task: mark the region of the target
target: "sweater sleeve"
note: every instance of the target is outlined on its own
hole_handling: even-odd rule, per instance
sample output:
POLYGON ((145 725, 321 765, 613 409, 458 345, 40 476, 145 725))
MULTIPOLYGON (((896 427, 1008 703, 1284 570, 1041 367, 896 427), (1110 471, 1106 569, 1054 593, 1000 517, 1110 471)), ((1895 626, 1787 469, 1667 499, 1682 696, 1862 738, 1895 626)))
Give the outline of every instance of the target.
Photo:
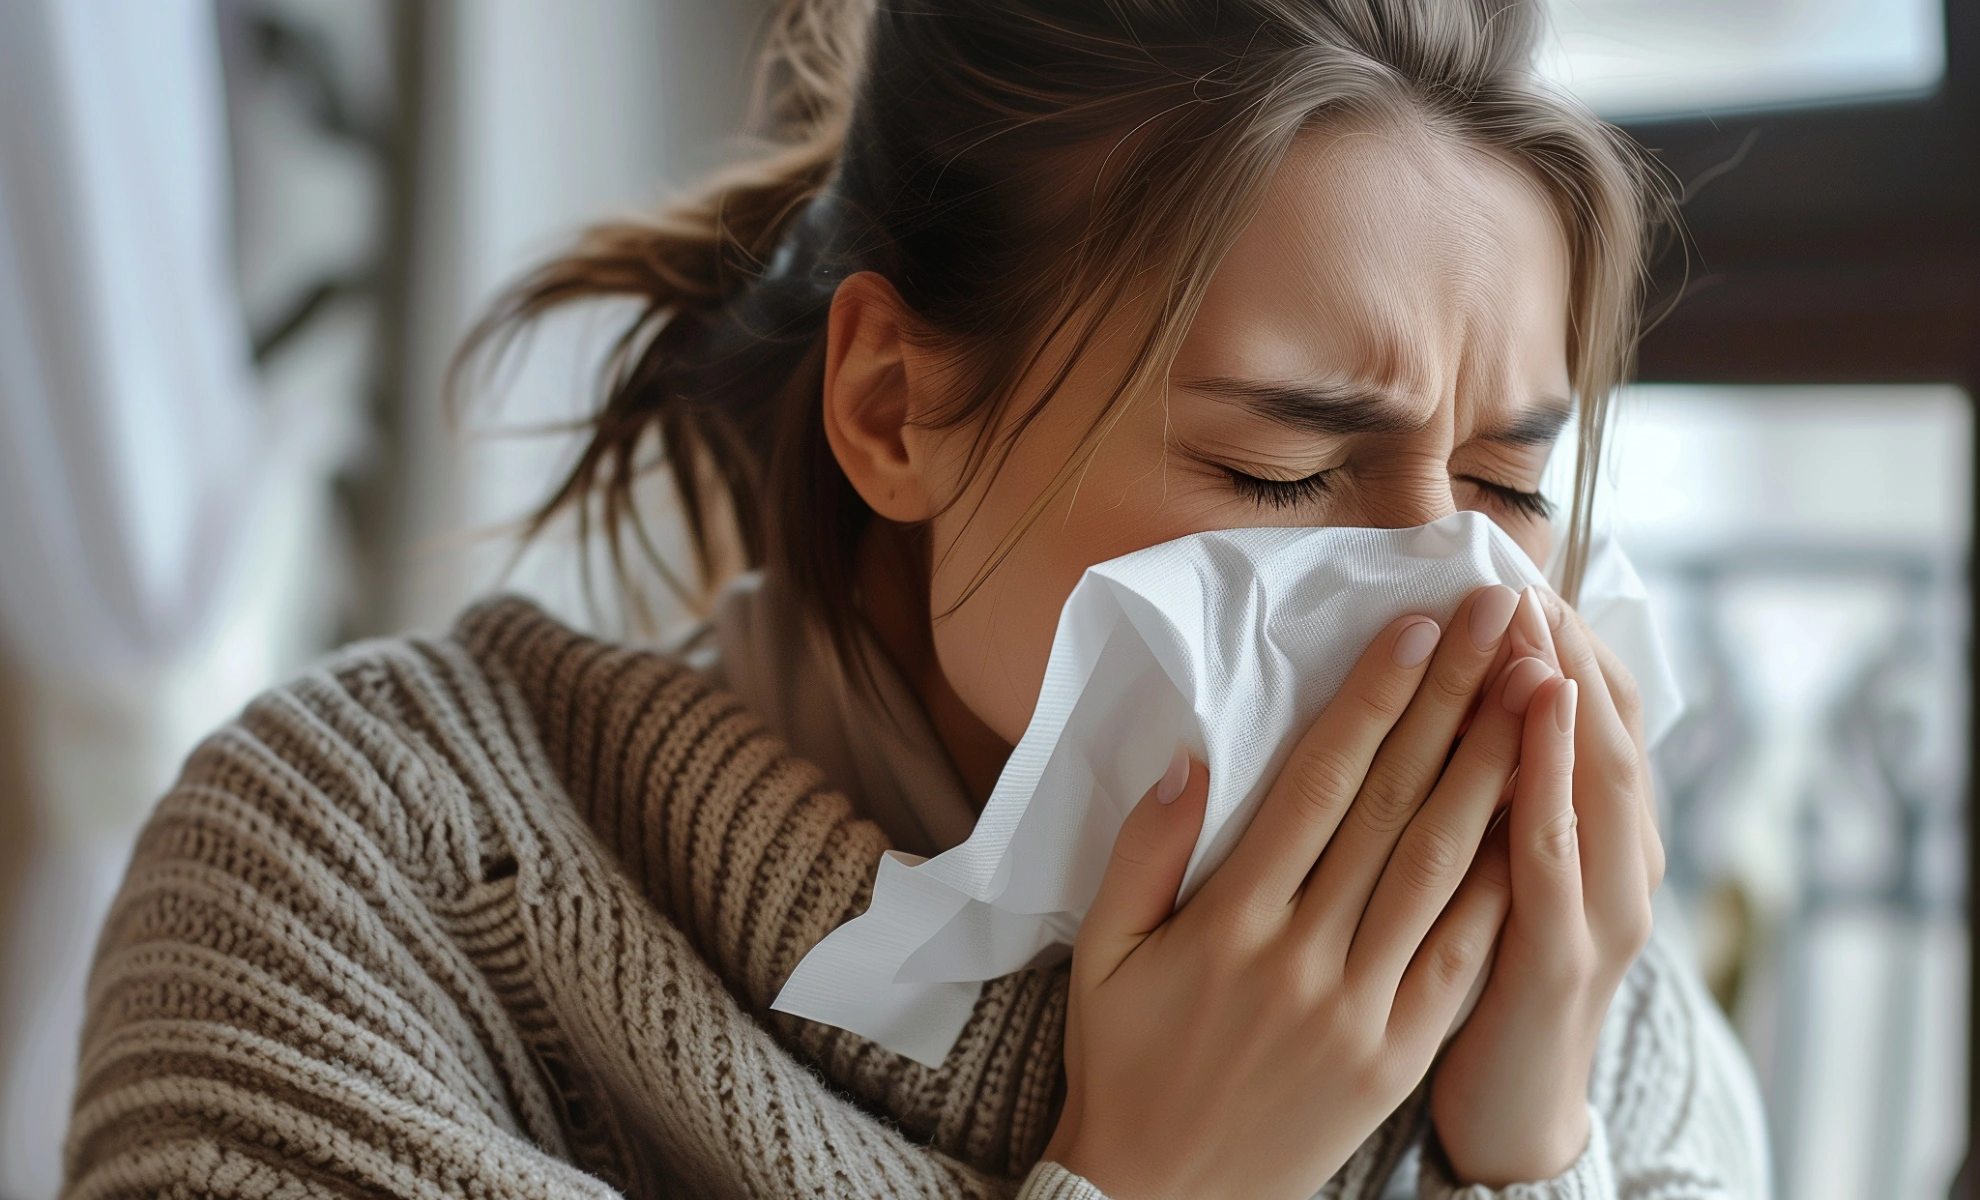
POLYGON ((260 700, 198 750, 145 829, 100 940, 84 1028, 63 1193, 72 1200, 187 1194, 241 1200, 372 1195, 547 1200, 653 1195, 878 1197, 1006 1200, 1018 1183, 911 1140, 895 1125, 860 1110, 750 1018, 714 969, 599 849, 531 744, 505 731, 525 728, 527 714, 452 643, 389 644, 356 650, 260 700))
POLYGON ((1515 1184, 1495 1190, 1482 1185, 1461 1185, 1453 1179, 1443 1156, 1432 1148, 1422 1156, 1419 1178, 1418 1200, 1616 1200, 1617 1191, 1612 1169, 1612 1157, 1601 1112, 1591 1105, 1589 1140, 1578 1160, 1559 1176, 1549 1181, 1515 1184))
POLYGON ((351 701, 355 676, 384 673, 357 661, 341 676, 319 674, 262 698, 198 749, 143 831, 100 939, 90 987, 66 1157, 64 1195, 79 1200, 180 1194, 252 1200, 284 1197, 480 1195, 495 1200, 607 1200, 638 1180, 623 1132, 605 1122, 568 1120, 535 1052, 554 1049, 506 1020, 486 966, 515 956, 484 933, 513 890, 513 878, 485 883, 474 828, 432 766, 351 701))
POLYGON ((1581 1157, 1559 1178, 1496 1189, 1456 1182, 1433 1145, 1426 1147, 1418 1179, 1418 1200, 1762 1200, 1772 1194, 1764 1121, 1751 1068, 1730 1027, 1683 957, 1661 932, 1653 937, 1618 989, 1602 1032, 1590 1085, 1590 1139, 1581 1157))
POLYGON ((1105 1194, 1086 1179, 1053 1162, 1041 1161, 1028 1174, 1014 1200, 1107 1200, 1105 1194))

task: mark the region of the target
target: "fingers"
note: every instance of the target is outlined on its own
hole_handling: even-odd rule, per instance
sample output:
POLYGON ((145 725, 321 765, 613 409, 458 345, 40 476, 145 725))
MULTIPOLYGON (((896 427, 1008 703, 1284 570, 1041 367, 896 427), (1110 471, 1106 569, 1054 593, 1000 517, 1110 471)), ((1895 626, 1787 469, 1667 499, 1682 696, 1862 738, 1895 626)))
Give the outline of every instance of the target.
MULTIPOLYGON (((1394 730, 1380 748, 1352 805, 1321 857, 1321 865, 1304 892, 1311 895, 1322 878, 1330 911, 1352 908, 1347 932, 1374 888, 1396 844, 1450 761, 1451 747, 1479 699, 1480 690, 1499 654, 1522 597, 1509 588, 1495 585, 1475 591, 1459 609, 1426 676, 1394 730)), ((1503 738, 1508 776, 1516 742, 1512 723, 1503 738)))
MULTIPOLYGON (((1639 759, 1647 764, 1647 749, 1639 687, 1634 678, 1609 647, 1596 638, 1576 614, 1574 619, 1593 652, 1608 691, 1637 749, 1639 759)), ((1649 775, 1646 768, 1642 773, 1643 779, 1640 840, 1645 862, 1645 872, 1649 888, 1654 891, 1663 878, 1665 859, 1659 831, 1659 813, 1649 775)))
POLYGON ((1344 886, 1356 886, 1365 869, 1330 847, 1302 904, 1301 919, 1316 928, 1317 953, 1329 953, 1326 947, 1345 946, 1348 975, 1375 990, 1393 989, 1464 874, 1519 764, 1526 713, 1536 694, 1556 675, 1539 659, 1522 658, 1506 669, 1494 683, 1434 791, 1405 830, 1391 854, 1372 865, 1378 878, 1363 908, 1359 892, 1336 890, 1344 886))
POLYGON ((1169 772, 1132 810, 1119 831, 1099 889, 1078 934, 1074 966, 1084 986, 1093 986, 1109 978, 1130 953, 1171 915, 1191 852, 1201 829, 1208 790, 1207 771, 1179 749, 1169 772))
POLYGON ((1561 662, 1558 656, 1551 631, 1559 622, 1552 595, 1530 585, 1520 593, 1519 601, 1508 630, 1513 658, 1537 657, 1557 671, 1561 670, 1561 662))
MULTIPOLYGON (((1549 640, 1558 652, 1555 661, 1558 671, 1579 683, 1583 717, 1578 739, 1584 759, 1592 756, 1633 764, 1638 757, 1638 742, 1618 707, 1595 650, 1596 642, 1578 615, 1557 599, 1551 599, 1552 616, 1549 640)), ((1632 680, 1627 691, 1634 696, 1634 685, 1632 680)))
POLYGON ((1519 772, 1509 816, 1511 887, 1523 934, 1531 938, 1543 959, 1584 943, 1586 918, 1582 901, 1582 868, 1573 781, 1579 684, 1575 680, 1555 678, 1537 690, 1523 722, 1519 772))
POLYGON ((1485 840, 1457 892, 1414 953, 1395 991, 1389 1026, 1392 1038, 1430 1049, 1446 1034, 1490 957, 1512 901, 1507 829, 1503 822, 1485 840))
POLYGON ((1283 906, 1294 897, 1362 785, 1370 763, 1416 691, 1442 633, 1436 623, 1423 615, 1400 618, 1378 635, 1350 673, 1337 695, 1298 743, 1231 856, 1205 886, 1213 896, 1283 906))
POLYGON ((1576 631, 1591 650, 1613 704, 1632 738, 1641 747, 1645 742, 1640 691, 1633 676, 1609 647, 1596 638, 1583 620, 1569 610, 1576 626, 1576 631))
MULTIPOLYGON (((1558 603, 1553 628, 1564 674, 1578 683, 1579 710, 1575 736, 1577 813, 1582 826, 1584 851, 1593 882, 1588 897, 1612 917, 1635 916, 1662 871, 1662 849, 1655 830, 1654 799, 1639 730, 1630 728, 1613 692, 1599 656, 1598 643, 1577 615, 1558 603)), ((1623 692, 1627 704, 1634 706, 1634 681, 1623 692)), ((1628 675, 1618 663, 1609 668, 1625 679, 1628 675)))

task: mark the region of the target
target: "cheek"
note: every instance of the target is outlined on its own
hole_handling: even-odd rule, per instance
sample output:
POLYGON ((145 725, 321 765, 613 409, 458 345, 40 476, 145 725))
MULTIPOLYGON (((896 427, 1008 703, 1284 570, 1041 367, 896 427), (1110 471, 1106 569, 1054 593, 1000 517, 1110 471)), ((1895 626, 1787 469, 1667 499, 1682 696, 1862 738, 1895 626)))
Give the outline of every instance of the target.
POLYGON ((959 699, 1002 739, 1015 744, 1031 718, 1063 604, 1088 567, 1199 530, 1186 506, 1166 498, 1159 453, 1161 430, 1158 422, 1151 436, 1130 416, 1114 429, 1079 479, 1032 519, 1023 537, 988 577, 970 589, 982 564, 998 552, 1003 536, 1025 519, 1032 502, 1048 487, 1063 458, 1050 454, 1032 455, 1022 443, 980 494, 936 519, 933 529, 934 564, 930 590, 935 650, 942 672, 959 699))
MULTIPOLYGON (((1035 568, 1026 572, 1025 586, 1011 586, 1015 573, 1007 567, 991 575, 963 605, 943 617, 941 605, 933 627, 934 647, 941 670, 957 697, 1004 742, 1015 744, 1028 724, 1044 673, 1060 610, 1085 565, 1071 566, 1042 579, 1035 568)), ((946 580, 938 569, 936 587, 958 592, 967 580, 946 580)))
POLYGON ((1535 520, 1514 524, 1507 532, 1535 564, 1545 568, 1552 552, 1554 535, 1551 523, 1543 520, 1535 520))
POLYGON ((1029 723, 1043 679, 1060 613, 1069 595, 1089 566, 1168 539, 1145 531, 1137 521, 1107 521, 1108 510, 1083 515, 1056 504, 1041 515, 997 569, 968 592, 983 554, 953 554, 935 567, 931 590, 936 618, 933 626, 935 650, 942 672, 959 698, 1005 742, 1015 743, 1029 723))

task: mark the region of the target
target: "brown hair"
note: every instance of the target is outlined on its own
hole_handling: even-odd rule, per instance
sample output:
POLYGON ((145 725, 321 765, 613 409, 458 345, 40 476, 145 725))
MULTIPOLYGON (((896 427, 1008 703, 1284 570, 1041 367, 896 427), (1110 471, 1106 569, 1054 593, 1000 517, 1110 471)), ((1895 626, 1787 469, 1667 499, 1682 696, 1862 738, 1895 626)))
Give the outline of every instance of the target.
MULTIPOLYGON (((1078 355, 1105 314, 1160 279, 1135 361, 1084 440, 1068 454, 1055 487, 1071 480, 1131 395, 1161 383, 1219 261, 1248 219, 1296 134, 1322 120, 1387 116, 1420 122, 1519 163, 1546 189, 1567 233, 1571 267, 1568 361, 1581 421, 1563 593, 1579 588, 1609 397, 1632 369, 1649 210, 1661 197, 1645 159, 1622 134, 1535 80, 1529 65, 1542 18, 1532 0, 893 0, 787 0, 769 31, 759 98, 771 151, 647 222, 601 225, 510 291, 471 333, 462 358, 507 342, 544 311, 580 299, 635 296, 644 307, 610 356, 588 446, 530 526, 575 511, 582 536, 598 521, 624 580, 628 539, 651 552, 633 489, 657 442, 691 532, 701 594, 719 583, 720 530, 732 522, 743 560, 781 574, 850 664, 858 625, 853 558, 871 513, 842 473, 823 436, 821 360, 827 315, 837 282, 862 269, 885 275, 930 334, 958 354, 967 389, 945 400, 938 421, 977 429, 970 470, 995 470, 1014 438, 992 436, 1017 381, 1055 338, 1078 355), (1067 153, 1103 148, 1098 178, 1064 203, 1067 153)), ((1013 527, 977 577, 992 571, 1029 525, 1013 527)), ((1057 381, 1015 421, 1020 430, 1055 392, 1057 381)))

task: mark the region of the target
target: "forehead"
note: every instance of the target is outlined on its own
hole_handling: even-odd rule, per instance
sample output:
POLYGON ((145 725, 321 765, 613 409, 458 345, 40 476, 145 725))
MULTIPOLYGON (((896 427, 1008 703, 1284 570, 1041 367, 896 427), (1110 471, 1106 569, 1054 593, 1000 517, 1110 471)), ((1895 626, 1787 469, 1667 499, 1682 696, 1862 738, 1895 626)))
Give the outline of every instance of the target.
MULTIPOLYGON (((1412 124, 1361 124, 1302 134, 1269 187, 1261 208, 1217 271, 1177 363, 1179 375, 1359 383, 1411 397, 1426 409, 1454 400, 1465 410, 1527 402, 1540 393, 1566 394, 1567 259, 1561 227, 1544 193, 1521 169, 1495 155, 1412 124)), ((1459 413, 1461 425, 1486 415, 1459 413)))

